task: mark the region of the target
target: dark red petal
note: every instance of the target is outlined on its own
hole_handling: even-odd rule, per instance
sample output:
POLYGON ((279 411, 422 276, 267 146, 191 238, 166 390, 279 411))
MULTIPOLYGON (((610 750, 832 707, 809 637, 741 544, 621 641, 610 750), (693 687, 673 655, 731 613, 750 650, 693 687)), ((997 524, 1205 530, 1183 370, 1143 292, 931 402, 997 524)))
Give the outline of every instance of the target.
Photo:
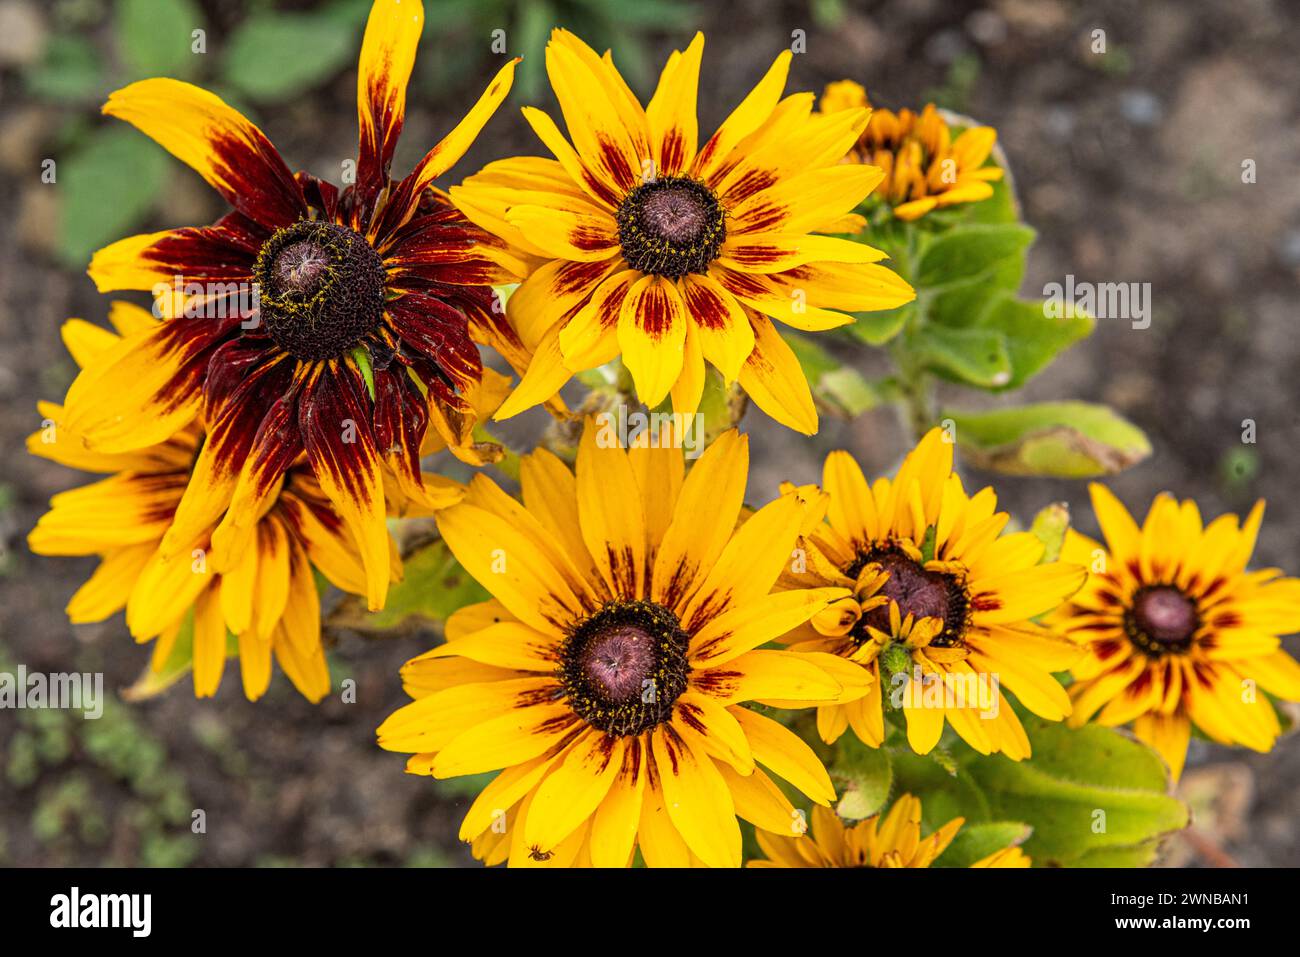
POLYGON ((216 451, 218 464, 237 472, 257 446, 259 459, 273 457, 277 463, 271 482, 302 452, 302 443, 292 429, 285 431, 281 421, 292 409, 277 408, 287 398, 292 406, 295 362, 291 357, 268 346, 267 341, 238 338, 224 344, 212 354, 207 370, 207 380, 204 387, 205 417, 209 439, 216 451))
POLYGON ((175 363, 177 371, 159 393, 163 412, 171 411, 203 388, 209 359, 216 345, 239 321, 237 315, 224 319, 194 318, 178 318, 161 323, 155 334, 157 352, 161 360, 175 363))
POLYGON ((339 191, 333 184, 301 171, 295 174, 295 178, 301 188, 304 198, 308 205, 322 213, 322 218, 328 221, 334 221, 337 213, 339 198, 339 191))
POLYGON ((215 134, 212 139, 214 172, 226 186, 216 187, 234 208, 262 225, 273 228, 286 226, 306 217, 308 211, 299 185, 273 145, 253 127, 254 136, 252 145, 231 134, 215 134))
POLYGON ((365 383, 347 363, 336 363, 323 369, 298 402, 298 431, 308 458, 318 475, 323 471, 354 501, 365 503, 370 501, 365 478, 373 473, 378 464, 372 412, 365 383))
POLYGON ((391 188, 388 198, 379 214, 377 221, 371 224, 369 233, 373 238, 376 248, 383 248, 385 241, 403 227, 414 214, 419 204, 420 198, 414 191, 418 184, 418 178, 414 172, 391 188))
POLYGON ((424 373, 431 363, 458 388, 481 377, 482 366, 481 357, 469 334, 469 325, 466 315, 451 305, 431 296, 411 291, 388 303, 387 308, 390 324, 403 345, 403 353, 409 365, 424 373))
POLYGON ((425 401, 405 370, 400 367, 394 372, 376 372, 374 376, 375 393, 374 430, 378 451, 396 466, 402 468, 410 479, 418 484, 421 480, 419 456, 428 422, 428 409, 425 401))
POLYGON ((462 262, 448 263, 419 263, 397 266, 390 261, 390 279, 392 287, 420 291, 431 292, 435 286, 449 285, 454 286, 488 287, 508 278, 498 264, 482 258, 474 258, 462 262))
POLYGON ((261 225, 234 211, 213 226, 181 228, 173 231, 139 253, 140 258, 167 271, 182 281, 251 282, 253 264, 262 245, 270 234, 261 225))
POLYGON ((287 471, 304 451, 304 445, 299 423, 299 402, 297 394, 288 394, 274 401, 258 426, 248 457, 250 476, 259 494, 263 494, 279 477, 287 471))

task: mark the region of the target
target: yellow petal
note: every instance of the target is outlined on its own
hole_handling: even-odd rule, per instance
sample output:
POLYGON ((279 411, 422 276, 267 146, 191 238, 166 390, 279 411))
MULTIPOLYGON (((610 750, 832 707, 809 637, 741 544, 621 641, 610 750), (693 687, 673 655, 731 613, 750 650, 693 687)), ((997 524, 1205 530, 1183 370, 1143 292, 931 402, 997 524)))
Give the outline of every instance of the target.
POLYGON ((711 760, 678 733, 661 727, 651 734, 653 754, 664 796, 665 809, 674 826, 692 852, 711 867, 739 867, 741 863, 741 837, 731 797, 725 782, 711 760))
POLYGON ((639 399, 652 409, 664 400, 682 371, 687 319, 680 293, 672 282, 661 277, 650 275, 642 278, 629 290, 619 313, 618 338, 624 361, 633 378, 639 399))
POLYGON ((642 598, 645 593, 646 530, 641 497, 635 494, 608 495, 609 488, 632 490, 636 489, 636 478, 626 452, 618 446, 602 447, 594 419, 588 418, 577 455, 576 474, 582 536, 589 552, 613 594, 625 598, 642 598))

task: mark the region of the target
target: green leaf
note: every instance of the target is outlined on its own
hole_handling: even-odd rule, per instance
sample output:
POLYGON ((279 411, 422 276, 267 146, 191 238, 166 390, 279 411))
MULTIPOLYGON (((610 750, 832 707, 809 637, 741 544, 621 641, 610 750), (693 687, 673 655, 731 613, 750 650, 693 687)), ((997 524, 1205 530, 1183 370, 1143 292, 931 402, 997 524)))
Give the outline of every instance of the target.
POLYGON ((364 346, 358 345, 351 350, 350 354, 362 375, 372 403, 375 399, 375 389, 373 369, 369 350, 364 346))
POLYGON ((901 750, 893 752, 895 795, 910 793, 922 799, 923 820, 927 831, 931 831, 957 817, 964 817, 967 824, 991 821, 992 817, 986 796, 968 772, 960 767, 950 770, 934 757, 934 752, 927 756, 917 755, 904 744, 901 750))
POLYGON ((1009 258, 1021 258, 1036 234, 1031 228, 1018 224, 980 224, 956 226, 934 239, 923 252, 916 274, 916 286, 926 289, 939 289, 982 277, 1009 258))
POLYGON ((915 303, 908 303, 894 309, 871 312, 853 313, 856 322, 843 328, 853 337, 872 346, 881 346, 893 339, 905 326, 909 317, 915 312, 915 303))
MULTIPOLYGON (((361 28, 365 25, 373 5, 373 0, 333 0, 321 12, 329 17, 336 23, 342 26, 361 28)), ((463 15, 468 8, 469 0, 458 2, 454 0, 439 0, 439 2, 428 5, 425 11, 425 37, 430 26, 430 21, 436 19, 439 13, 445 14, 450 7, 453 15, 463 15)))
POLYGON ((686 28, 698 18, 699 12, 695 5, 677 0, 613 0, 604 4, 610 19, 621 26, 636 29, 647 29, 659 32, 671 32, 678 28, 686 28))
POLYGON ((872 748, 865 745, 853 734, 845 734, 838 740, 836 761, 830 771, 840 797, 836 810, 839 815, 848 820, 860 820, 879 812, 889 795, 892 783, 892 769, 889 750, 882 748, 872 748))
POLYGON ((1017 763, 999 755, 969 763, 968 769, 988 797, 994 817, 1029 822, 1035 831, 1023 847, 1039 866, 1080 864, 1085 855, 1153 845, 1162 836, 1188 826, 1189 808, 1171 795, 1167 769, 1156 752, 1123 732, 1094 725, 1074 729, 1028 717, 1025 722, 1033 750, 1033 758, 1017 763))
POLYGON ((966 327, 975 324, 989 309, 992 302, 1015 292, 1020 288, 1025 273, 1025 256, 1014 256, 1003 260, 978 276, 946 286, 942 291, 932 292, 926 297, 925 312, 927 320, 947 326, 966 327))
POLYGON ((945 412, 944 416, 956 424, 957 440, 969 464, 988 470, 1017 475, 1043 475, 1071 478, 1082 478, 1119 472, 1148 457, 1152 448, 1143 432, 1107 406, 1069 401, 1036 404, 976 413, 945 412))
POLYGON ((934 866, 941 867, 967 868, 982 859, 1002 849, 1022 844, 1033 833, 1030 826, 1020 822, 999 821, 964 825, 958 832, 949 846, 935 862, 934 866))
POLYGON ((1068 505, 1063 502, 1056 502, 1040 510, 1033 520, 1031 530, 1045 546, 1043 554, 1040 559, 1040 564, 1055 562, 1059 556, 1066 533, 1070 526, 1070 515, 1068 505))
POLYGON ((1004 337, 995 330, 951 328, 937 325, 926 325, 919 328, 909 337, 908 344, 911 351, 931 370, 948 379, 990 389, 1002 386, 1011 380, 1012 370, 1010 354, 1004 337))
MULTIPOLYGON (((688 436, 690 441, 711 444, 714 439, 723 432, 738 425, 746 409, 747 401, 737 382, 727 386, 719 372, 711 367, 706 370, 706 378, 697 411, 702 416, 703 434, 698 436, 692 432, 688 436)), ((695 426, 691 425, 686 428, 693 430, 695 426)))
POLYGON ((180 75, 191 75, 197 67, 197 56, 191 51, 192 31, 203 26, 202 14, 193 0, 118 0, 115 25, 118 48, 126 65, 138 76, 180 75))
POLYGON ((353 31, 340 28, 336 18, 327 13, 271 13, 255 13, 238 27, 231 38, 223 63, 223 75, 225 82, 255 100, 270 103, 286 100, 315 86, 344 68, 355 56, 358 45, 353 31))
POLYGON ((1071 867, 1101 868, 1143 868, 1152 866, 1159 850, 1159 844, 1154 840, 1130 847, 1114 847, 1098 848, 1088 851, 1070 862, 1071 867))
POLYGON ((104 87, 104 70, 99 52, 91 42, 83 37, 72 35, 56 35, 49 39, 42 61, 26 71, 24 77, 28 90, 36 96, 63 101, 75 101, 87 99, 101 93, 104 87))
POLYGON ((1096 324, 1093 318, 1079 311, 1072 315, 1053 318, 1046 315, 1041 302, 1018 300, 1006 293, 993 299, 976 323, 976 327, 999 332, 1006 341, 1012 367, 1012 376, 1003 389, 1018 388, 1052 362, 1058 354, 1089 335, 1096 324))
POLYGON ((59 167, 57 174, 60 199, 58 241, 59 256, 70 267, 83 268, 95 250, 133 230, 145 216, 162 187, 169 162, 166 153, 137 132, 124 126, 109 126, 97 129, 82 149, 59 167))
POLYGON ((160 670, 155 672, 149 663, 133 684, 122 691, 122 699, 132 702, 146 700, 161 694, 192 671, 193 652, 194 612, 191 608, 186 615, 167 659, 160 670))
MULTIPOLYGON (((1009 171, 1005 171, 1003 179, 992 183, 994 195, 988 199, 969 205, 969 215, 967 222, 973 224, 981 223, 988 224, 1018 222, 1020 218, 1019 205, 1009 171)), ((987 165, 1000 165, 995 162, 987 165)))
POLYGON ((442 625, 450 614, 465 605, 486 600, 490 595, 457 562, 443 541, 437 540, 415 550, 403 559, 404 579, 390 587, 384 609, 378 612, 368 612, 362 599, 349 595, 329 617, 329 625, 370 633, 410 631, 429 625, 442 625))
MULTIPOLYGON (((920 798, 928 830, 958 816, 966 818, 965 829, 997 823, 1021 822, 1033 829, 1023 847, 1036 866, 1130 866, 1149 863, 1161 838, 1189 824, 1188 806, 1172 796, 1167 769, 1155 751, 1124 732, 1091 724, 1074 730, 1062 723, 1047 722, 1019 711, 1032 747, 1032 757, 1018 763, 1000 755, 983 756, 960 741, 953 746, 961 770, 955 779, 920 756, 895 756, 896 791, 913 793, 920 798)), ((951 864, 946 853, 940 863, 951 864)))
POLYGON ((842 364, 828 352, 807 338, 788 333, 784 338, 793 351, 803 370, 815 398, 819 403, 840 416, 853 418, 880 404, 882 400, 879 390, 855 370, 842 364))

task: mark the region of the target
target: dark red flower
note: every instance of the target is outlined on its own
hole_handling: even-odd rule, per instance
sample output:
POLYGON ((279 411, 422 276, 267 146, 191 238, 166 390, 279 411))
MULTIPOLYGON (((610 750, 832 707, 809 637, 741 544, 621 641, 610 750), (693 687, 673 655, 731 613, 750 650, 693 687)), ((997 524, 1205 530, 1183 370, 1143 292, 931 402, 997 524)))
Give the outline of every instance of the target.
POLYGON ((385 481, 405 496, 434 506, 445 491, 424 487, 418 460, 431 417, 445 437, 448 422, 458 423, 456 438, 469 446, 474 415, 465 393, 478 385, 483 370, 475 341, 493 345, 520 369, 528 359, 496 303, 491 284, 510 281, 521 270, 500 242, 466 220, 431 183, 459 159, 508 93, 515 63, 505 65, 466 117, 399 182, 388 171, 404 119, 405 95, 424 15, 417 0, 377 0, 370 13, 360 58, 358 96, 360 139, 354 182, 342 190, 307 173, 292 173, 259 128, 210 92, 173 79, 146 79, 111 94, 103 112, 130 122, 201 174, 234 208, 215 224, 130 237, 97 252, 88 271, 100 290, 151 290, 166 323, 124 341, 77 377, 66 398, 67 419, 96 449, 121 451, 161 442, 192 416, 201 415, 208 436, 164 547, 183 547, 193 530, 225 516, 212 540, 217 569, 244 553, 286 470, 303 456, 358 543, 366 567, 369 604, 381 608, 390 578, 390 544, 385 525, 385 481))

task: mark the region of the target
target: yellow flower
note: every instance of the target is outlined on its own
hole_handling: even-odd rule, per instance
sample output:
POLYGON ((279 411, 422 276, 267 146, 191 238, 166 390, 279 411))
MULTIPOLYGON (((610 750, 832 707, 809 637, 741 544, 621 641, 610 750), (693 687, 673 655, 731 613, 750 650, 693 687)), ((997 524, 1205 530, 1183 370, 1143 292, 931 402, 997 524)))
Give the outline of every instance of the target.
MULTIPOLYGON (((757 840, 768 859, 748 861, 749 867, 822 868, 928 868, 948 847, 965 821, 961 818, 953 819, 926 837, 921 836, 922 807, 918 798, 905 794, 898 798, 887 815, 874 815, 849 828, 830 808, 813 807, 811 836, 772 836, 758 831, 757 840)), ((1030 867, 1030 859, 1016 846, 998 851, 970 865, 974 868, 1001 867, 1030 867)))
POLYGON ((524 116, 556 159, 521 157, 494 162, 451 192, 452 200, 473 222, 504 239, 534 269, 509 300, 508 316, 534 357, 519 387, 497 414, 503 419, 550 399, 572 375, 622 357, 641 401, 653 408, 670 396, 675 411, 693 414, 701 399, 707 360, 728 382, 737 381, 762 410, 789 427, 811 434, 817 430, 817 417, 803 371, 772 320, 806 331, 821 331, 853 322, 852 312, 894 308, 915 298, 912 288, 879 262, 885 254, 859 243, 814 233, 842 231, 844 220, 880 181, 880 170, 839 163, 868 123, 865 108, 824 116, 812 114, 812 94, 782 95, 792 54, 786 50, 713 136, 701 145, 695 106, 704 37, 670 56, 652 100, 644 108, 626 86, 607 52, 603 58, 567 31, 556 30, 546 48, 546 65, 573 145, 546 113, 526 107, 524 116))
MULTIPOLYGON (((291 467, 254 523, 254 546, 218 574, 211 539, 219 517, 187 537, 175 553, 164 553, 160 546, 190 485, 195 462, 207 438, 197 419, 191 418, 166 440, 131 452, 97 452, 87 447, 83 435, 66 425, 62 406, 40 403, 44 427, 27 439, 30 452, 74 468, 111 474, 101 481, 55 495, 27 541, 34 552, 49 555, 97 555, 101 562, 91 577, 74 595, 66 609, 73 623, 100 621, 125 608, 128 628, 138 642, 156 641, 150 669, 156 674, 191 641, 195 696, 211 696, 218 690, 229 649, 238 654, 245 696, 255 701, 270 685, 272 656, 304 696, 315 702, 326 696, 331 685, 319 630, 320 605, 312 566, 339 588, 363 595, 366 591, 366 577, 358 545, 303 462, 291 467)), ((122 339, 110 331, 73 318, 63 326, 64 340, 82 366, 113 350, 122 339)), ((123 338, 159 325, 147 311, 127 303, 115 303, 109 317, 123 338)), ((391 555, 393 575, 401 574, 396 552, 391 555)))
POLYGON ((753 513, 737 530, 748 467, 748 440, 732 429, 719 437, 684 476, 683 452, 666 441, 623 450, 588 419, 574 473, 545 449, 524 457, 521 467, 522 505, 481 474, 473 478, 463 503, 437 513, 440 533, 457 559, 495 597, 457 611, 446 624, 446 643, 406 664, 402 678, 414 701, 391 715, 378 730, 380 746, 413 753, 406 770, 441 778, 500 771, 469 809, 459 832, 489 864, 626 866, 638 846, 648 866, 741 865, 740 816, 761 828, 787 834, 797 813, 767 773, 776 774, 823 806, 835 797, 829 776, 810 747, 776 720, 746 706, 752 700, 783 709, 865 694, 867 673, 832 655, 800 655, 761 647, 847 593, 841 587, 771 592, 804 524, 806 504, 786 495, 753 513))
POLYGON ((1030 746, 1023 727, 1001 691, 1009 688, 1027 709, 1049 720, 1060 720, 1070 712, 1069 696, 1052 675, 1080 657, 1078 647, 1030 620, 1052 610, 1082 585, 1087 572, 1079 565, 1061 562, 1039 563, 1045 547, 1031 531, 1002 535, 1010 516, 996 510, 996 495, 990 487, 968 497, 952 467, 952 446, 942 429, 932 429, 905 459, 893 481, 883 478, 869 485, 855 461, 843 450, 829 454, 823 472, 825 522, 812 530, 801 544, 806 550, 806 568, 786 576, 786 582, 802 587, 839 585, 852 589, 854 596, 835 603, 785 638, 792 650, 839 654, 871 673, 871 692, 860 700, 818 708, 818 731, 829 744, 850 727, 865 744, 878 747, 884 739, 885 693, 905 712, 909 744, 917 753, 928 753, 938 743, 946 720, 976 752, 1000 752, 1017 761, 1030 755, 1030 746))
MULTIPOLYGON (((954 139, 948 124, 933 103, 926 105, 919 115, 905 108, 896 114, 888 109, 875 109, 866 128, 849 154, 854 161, 881 168, 884 176, 873 192, 893 207, 893 214, 903 220, 916 220, 935 208, 984 200, 994 195, 990 183, 1002 179, 1004 171, 996 165, 985 165, 996 141, 996 131, 989 126, 968 127, 954 139)), ((845 80, 827 85, 820 101, 820 112, 831 115, 870 106, 864 89, 852 81, 845 80)))
POLYGON ((1222 515, 1203 527, 1197 504, 1162 494, 1155 499, 1141 528, 1108 489, 1095 483, 1090 488, 1094 510, 1106 541, 1105 546, 1071 529, 1062 556, 1089 567, 1088 584, 1051 620, 1087 648, 1087 656, 1073 666, 1073 726, 1092 720, 1111 727, 1132 723, 1134 733, 1161 753, 1176 780, 1183 768, 1192 724, 1218 743, 1243 745, 1258 751, 1270 751, 1280 731, 1277 715, 1263 691, 1292 702, 1300 699, 1300 665, 1282 649, 1279 636, 1300 632, 1300 579, 1283 577, 1278 569, 1246 570, 1262 520, 1264 504, 1259 501, 1241 525, 1233 514, 1222 515))

